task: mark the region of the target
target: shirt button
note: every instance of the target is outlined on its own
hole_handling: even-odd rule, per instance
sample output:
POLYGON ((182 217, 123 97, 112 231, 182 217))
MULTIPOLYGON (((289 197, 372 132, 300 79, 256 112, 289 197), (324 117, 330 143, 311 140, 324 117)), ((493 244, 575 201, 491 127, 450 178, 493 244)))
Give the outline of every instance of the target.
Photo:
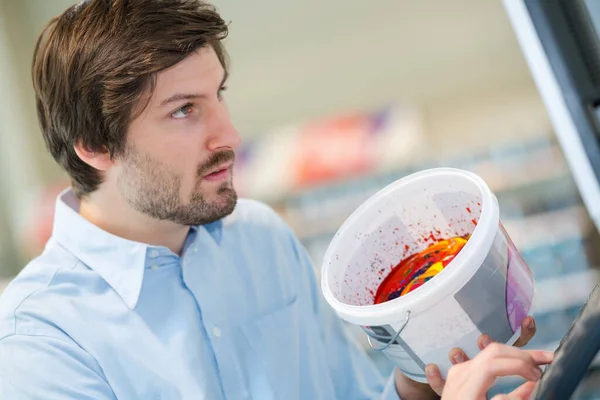
POLYGON ((156 258, 160 256, 158 255, 160 255, 158 250, 151 250, 149 254, 149 256, 152 258, 156 258))
POLYGON ((159 266, 155 264, 151 266, 151 270, 154 270, 155 271, 159 269, 159 266))
POLYGON ((217 327, 216 326, 213 330, 213 332, 214 336, 218 338, 221 337, 221 330, 217 327))

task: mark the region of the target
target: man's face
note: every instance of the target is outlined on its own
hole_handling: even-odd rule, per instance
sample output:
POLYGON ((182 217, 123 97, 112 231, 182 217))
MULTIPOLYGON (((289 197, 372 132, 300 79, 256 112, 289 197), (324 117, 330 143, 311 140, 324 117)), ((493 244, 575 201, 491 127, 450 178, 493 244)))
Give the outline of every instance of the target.
POLYGON ((146 109, 131 123, 127 135, 126 151, 115 164, 114 172, 119 192, 134 209, 157 219, 171 221, 185 225, 198 225, 213 222, 231 213, 236 205, 237 195, 232 185, 232 168, 234 160, 234 151, 240 142, 239 134, 232 125, 227 107, 221 96, 226 75, 215 52, 210 46, 198 50, 173 67, 158 74, 154 91, 146 109))

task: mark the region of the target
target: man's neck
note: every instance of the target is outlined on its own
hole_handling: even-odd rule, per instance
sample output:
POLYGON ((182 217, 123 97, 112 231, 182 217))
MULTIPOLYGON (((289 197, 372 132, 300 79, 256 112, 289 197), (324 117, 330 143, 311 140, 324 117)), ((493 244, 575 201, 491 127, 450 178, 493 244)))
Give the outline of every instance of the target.
POLYGON ((79 212, 82 217, 102 229, 112 234, 126 239, 151 245, 167 247, 176 254, 181 254, 190 227, 177 224, 170 221, 162 221, 152 218, 133 209, 119 196, 104 196, 100 193, 94 193, 88 198, 82 199, 79 212))

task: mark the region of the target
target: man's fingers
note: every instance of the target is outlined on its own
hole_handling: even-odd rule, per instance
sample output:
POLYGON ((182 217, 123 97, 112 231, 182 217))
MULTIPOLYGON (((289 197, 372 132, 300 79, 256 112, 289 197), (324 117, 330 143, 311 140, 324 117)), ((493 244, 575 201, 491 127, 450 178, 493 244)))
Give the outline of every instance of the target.
POLYGON ((454 365, 462 363, 469 360, 469 359, 462 349, 458 348, 454 348, 450 351, 449 356, 449 358, 452 364, 454 365))
POLYGON ((492 343, 492 340, 490 336, 486 334, 482 334, 478 339, 478 345, 480 349, 481 350, 485 349, 488 345, 492 343))
POLYGON ((536 332, 536 326, 534 318, 529 315, 522 320, 521 325, 521 334, 519 338, 515 343, 514 346, 519 347, 523 347, 532 339, 536 332))
POLYGON ((493 397, 492 400, 521 400, 520 398, 511 396, 506 394, 500 394, 493 397))
POLYGON ((512 392, 508 394, 501 394, 493 397, 492 400, 527 400, 530 398, 533 391, 537 383, 533 381, 529 381, 520 386, 512 392))
POLYGON ((535 350, 525 350, 525 352, 531 356, 536 364, 539 365, 546 365, 551 363, 554 359, 554 353, 549 351, 535 350))
POLYGON ((431 365, 427 365, 425 372, 426 372, 427 380, 432 389, 439 395, 441 396, 445 383, 441 376, 441 374, 437 366, 433 364, 429 364, 431 365))
POLYGON ((542 373, 541 369, 537 365, 533 363, 533 360, 526 361, 519 358, 496 358, 481 367, 487 369, 488 374, 493 377, 513 376, 518 375, 529 381, 536 381, 541 377, 542 373))
POLYGON ((492 343, 481 352, 481 356, 478 356, 477 359, 484 360, 484 359, 507 358, 521 359, 534 365, 542 365, 549 364, 554 359, 554 353, 540 350, 523 350, 515 347, 497 343, 492 343))
POLYGON ((481 356, 476 357, 481 360, 485 359, 500 358, 506 357, 513 358, 518 358, 526 360, 530 360, 531 356, 527 352, 509 345, 494 342, 489 345, 481 352, 481 356))
POLYGON ((529 399, 537 383, 538 382, 529 381, 520 386, 512 392, 508 394, 508 395, 510 399, 527 400, 529 399))

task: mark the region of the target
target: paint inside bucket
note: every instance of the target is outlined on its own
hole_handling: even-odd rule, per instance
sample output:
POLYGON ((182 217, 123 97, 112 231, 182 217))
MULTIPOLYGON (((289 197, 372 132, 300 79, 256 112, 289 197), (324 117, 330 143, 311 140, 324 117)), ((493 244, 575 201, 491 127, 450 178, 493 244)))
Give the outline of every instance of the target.
POLYGON ((380 304, 394 299, 407 294, 427 283, 446 267, 458 254, 467 242, 470 235, 466 235, 447 239, 441 239, 432 244, 422 251, 413 254, 405 258, 396 265, 384 279, 377 290, 375 295, 374 304, 380 304))

